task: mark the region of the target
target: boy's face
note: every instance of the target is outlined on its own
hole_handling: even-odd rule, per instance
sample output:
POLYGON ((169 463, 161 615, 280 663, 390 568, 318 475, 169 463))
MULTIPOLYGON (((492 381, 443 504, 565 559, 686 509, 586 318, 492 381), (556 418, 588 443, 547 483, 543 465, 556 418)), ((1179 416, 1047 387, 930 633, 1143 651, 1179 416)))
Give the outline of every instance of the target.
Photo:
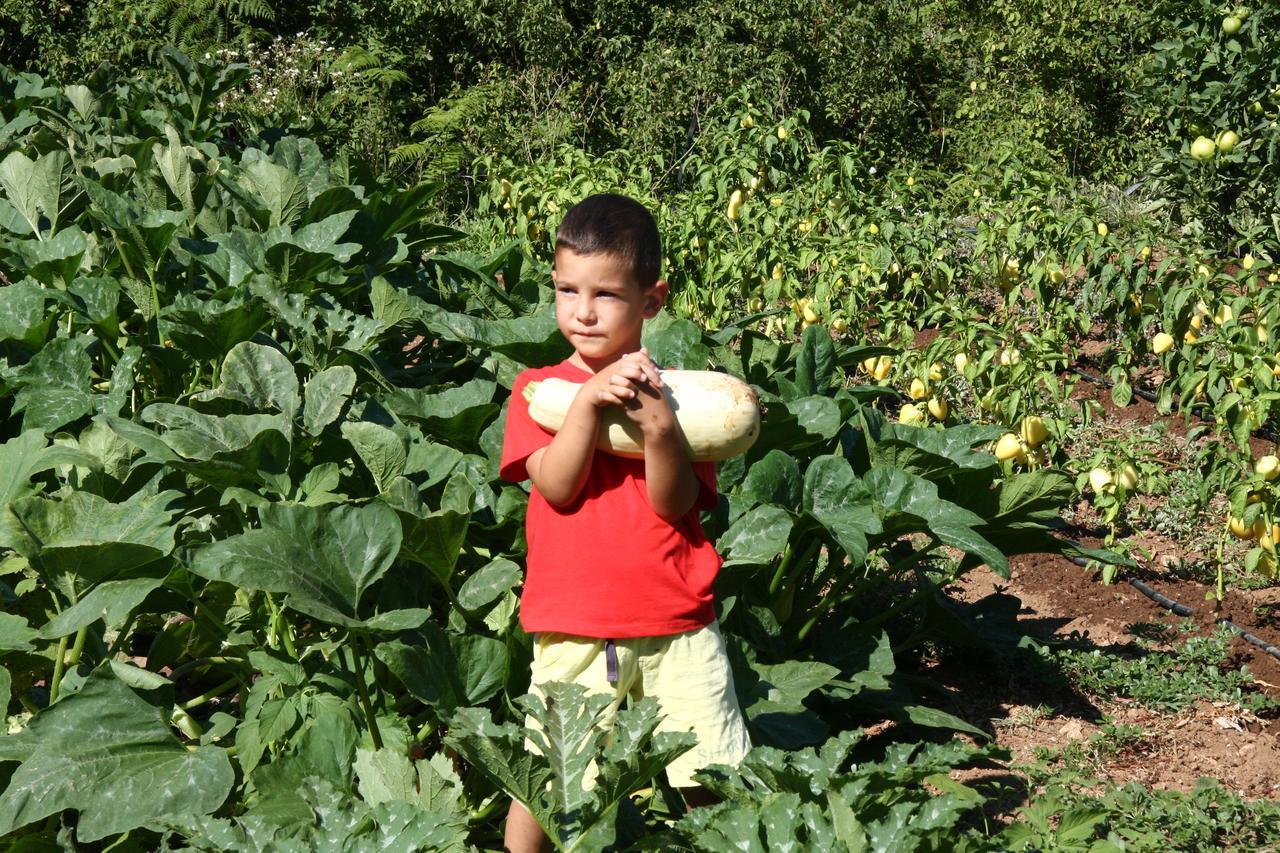
POLYGON ((580 255, 568 249, 558 249, 552 276, 556 291, 556 316, 559 329, 575 349, 574 361, 596 372, 622 355, 639 349, 644 320, 654 317, 663 305, 667 292, 667 283, 662 279, 646 290, 637 283, 627 265, 608 254, 580 255))

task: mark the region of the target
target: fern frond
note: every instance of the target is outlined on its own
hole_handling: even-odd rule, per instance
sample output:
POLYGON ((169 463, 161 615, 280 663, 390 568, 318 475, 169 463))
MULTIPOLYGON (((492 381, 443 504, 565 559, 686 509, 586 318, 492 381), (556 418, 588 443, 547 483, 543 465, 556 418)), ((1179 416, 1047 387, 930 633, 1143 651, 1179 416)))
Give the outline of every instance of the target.
POLYGON ((345 49, 335 64, 341 70, 345 72, 354 72, 379 67, 380 61, 375 55, 362 47, 353 46, 345 49))
POLYGON ((275 20, 275 10, 264 0, 239 0, 238 7, 238 15, 244 18, 252 18, 262 20, 275 20))
POLYGON ((375 81, 388 84, 395 83, 405 83, 409 81, 408 74, 398 69, 378 67, 369 69, 365 73, 366 77, 375 81))
POLYGON ((392 149, 390 160, 392 165, 398 165, 424 159, 432 147, 429 141, 423 141, 404 144, 392 149))

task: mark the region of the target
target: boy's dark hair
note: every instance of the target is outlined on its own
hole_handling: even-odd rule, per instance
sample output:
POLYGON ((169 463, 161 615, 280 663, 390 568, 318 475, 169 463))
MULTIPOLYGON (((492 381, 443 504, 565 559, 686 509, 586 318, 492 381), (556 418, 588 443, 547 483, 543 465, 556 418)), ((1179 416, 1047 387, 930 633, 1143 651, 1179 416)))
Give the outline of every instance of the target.
POLYGON ((642 289, 650 288, 660 277, 662 254, 661 240, 655 220, 646 208, 636 200, 619 194, 602 193, 588 196, 570 209, 557 228, 555 247, 557 251, 564 247, 580 255, 609 254, 629 267, 642 289))

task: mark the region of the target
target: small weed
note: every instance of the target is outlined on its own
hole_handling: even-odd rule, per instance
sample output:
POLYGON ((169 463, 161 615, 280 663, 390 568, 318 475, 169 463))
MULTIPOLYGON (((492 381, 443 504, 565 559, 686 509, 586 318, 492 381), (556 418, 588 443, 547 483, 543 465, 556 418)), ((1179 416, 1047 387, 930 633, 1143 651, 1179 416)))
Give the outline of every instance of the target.
POLYGON ((1041 704, 1034 707, 1028 707, 1006 718, 992 720, 993 726, 1011 729, 1025 728, 1032 729, 1040 722, 1046 719, 1050 719, 1057 714, 1057 710, 1048 704, 1041 704))
POLYGON ((1159 852, 1173 850, 1222 850, 1245 851, 1276 850, 1280 842, 1280 804, 1268 801, 1248 801, 1213 779, 1201 777, 1193 791, 1187 793, 1150 789, 1135 783, 1116 788, 1078 790, 1073 786, 1057 780, 1022 810, 1017 820, 997 838, 1003 849, 1078 850, 1121 850, 1159 852))
POLYGON ((1037 763, 1026 769, 1033 782, 1041 783, 1060 776, 1075 779, 1090 779, 1100 772, 1106 759, 1119 755, 1140 750, 1148 736, 1141 727, 1125 724, 1120 724, 1107 720, 1100 731, 1085 739, 1075 740, 1059 748, 1045 747, 1036 747, 1034 752, 1037 763))
MULTIPOLYGON (((1167 652, 1157 651, 1150 640, 1138 639, 1139 654, 1135 657, 1125 657, 1099 649, 1089 650, 1062 648, 1049 652, 1077 688, 1096 696, 1131 699, 1146 707, 1167 712, 1177 712, 1201 700, 1231 702, 1243 708, 1256 711, 1277 707, 1279 703, 1264 694, 1248 692, 1253 680, 1246 667, 1231 671, 1224 666, 1232 638, 1227 629, 1221 629, 1211 636, 1188 638, 1180 648, 1167 652)), ((1192 627, 1184 620, 1180 630, 1187 631, 1192 627)))
POLYGON ((1126 629, 1127 633, 1135 637, 1157 643, 1165 643, 1172 642, 1175 636, 1175 628, 1170 624, 1158 622, 1152 623, 1145 622, 1130 624, 1126 629))

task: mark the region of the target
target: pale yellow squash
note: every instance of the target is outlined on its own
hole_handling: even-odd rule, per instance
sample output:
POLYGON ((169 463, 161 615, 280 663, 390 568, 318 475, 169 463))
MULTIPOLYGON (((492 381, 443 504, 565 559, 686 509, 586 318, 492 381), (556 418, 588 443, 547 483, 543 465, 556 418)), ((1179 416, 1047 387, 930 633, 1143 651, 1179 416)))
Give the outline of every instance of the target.
MULTIPOLYGON (((741 379, 715 371, 685 370, 665 370, 661 373, 665 394, 683 434, 690 457, 695 461, 721 461, 745 452, 758 439, 760 428, 760 408, 756 392, 741 379)), ((581 385, 557 377, 526 385, 525 394, 533 421, 551 432, 558 431, 581 385)), ((598 449, 627 458, 643 458, 643 434, 618 406, 607 406, 602 413, 602 425, 597 442, 598 449)))

